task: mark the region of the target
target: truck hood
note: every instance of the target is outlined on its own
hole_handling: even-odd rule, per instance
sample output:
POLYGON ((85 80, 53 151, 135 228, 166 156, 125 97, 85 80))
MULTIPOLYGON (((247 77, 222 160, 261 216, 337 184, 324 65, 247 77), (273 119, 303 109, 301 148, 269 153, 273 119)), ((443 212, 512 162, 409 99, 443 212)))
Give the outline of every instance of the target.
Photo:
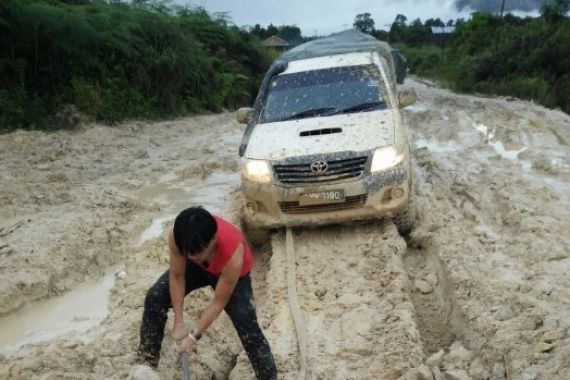
POLYGON ((251 159, 278 160, 306 155, 323 154, 350 151, 362 152, 395 143, 393 110, 383 110, 321 117, 262 124, 258 124, 254 129, 248 144, 245 156, 251 159), (337 133, 326 133, 333 129, 337 133))

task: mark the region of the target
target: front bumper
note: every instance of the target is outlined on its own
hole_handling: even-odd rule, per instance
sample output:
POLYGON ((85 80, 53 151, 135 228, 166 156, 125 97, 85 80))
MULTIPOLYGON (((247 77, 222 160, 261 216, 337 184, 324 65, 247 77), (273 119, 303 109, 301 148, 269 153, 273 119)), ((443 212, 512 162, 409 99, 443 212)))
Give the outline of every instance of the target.
POLYGON ((265 228, 269 229, 287 226, 315 226, 328 224, 345 223, 362 220, 375 219, 395 216, 407 206, 411 187, 411 173, 409 161, 391 169, 376 173, 365 175, 359 179, 334 183, 318 184, 307 186, 283 186, 275 183, 261 184, 249 181, 242 177, 241 189, 245 199, 244 215, 248 225, 255 228, 265 228), (345 203, 302 206, 298 204, 299 198, 302 193, 332 191, 341 189, 345 192, 345 203))

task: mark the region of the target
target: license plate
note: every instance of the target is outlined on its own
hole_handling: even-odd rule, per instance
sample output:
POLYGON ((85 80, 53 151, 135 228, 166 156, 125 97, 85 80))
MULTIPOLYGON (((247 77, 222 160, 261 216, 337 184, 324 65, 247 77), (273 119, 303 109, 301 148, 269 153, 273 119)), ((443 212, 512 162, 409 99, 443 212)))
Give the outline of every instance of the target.
POLYGON ((328 191, 307 193, 305 193, 300 195, 299 202, 300 206, 320 204, 341 203, 345 201, 345 197, 344 190, 332 190, 328 191))

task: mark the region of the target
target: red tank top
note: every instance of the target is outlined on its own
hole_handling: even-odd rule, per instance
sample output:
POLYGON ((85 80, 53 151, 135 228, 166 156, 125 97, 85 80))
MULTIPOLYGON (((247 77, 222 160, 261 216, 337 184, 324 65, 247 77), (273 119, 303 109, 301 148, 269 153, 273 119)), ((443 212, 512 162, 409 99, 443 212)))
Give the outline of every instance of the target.
POLYGON ((218 238, 216 251, 211 260, 206 268, 202 266, 204 270, 216 276, 220 276, 225 266, 230 259, 240 243, 242 243, 244 248, 244 261, 240 277, 247 275, 251 270, 253 263, 253 259, 250 248, 245 238, 239 229, 225 220, 217 216, 213 216, 217 224, 217 238, 218 238))

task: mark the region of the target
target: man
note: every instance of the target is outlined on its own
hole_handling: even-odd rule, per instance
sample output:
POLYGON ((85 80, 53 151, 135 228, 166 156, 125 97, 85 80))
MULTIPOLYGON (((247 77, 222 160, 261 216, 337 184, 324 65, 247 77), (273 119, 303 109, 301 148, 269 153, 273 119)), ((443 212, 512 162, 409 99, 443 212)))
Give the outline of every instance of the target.
POLYGON ((242 233, 233 225, 219 217, 213 216, 202 207, 192 207, 183 211, 176 217, 173 229, 168 234, 170 257, 169 268, 150 289, 146 296, 140 335, 139 357, 154 367, 158 366, 168 309, 172 307, 174 314, 173 338, 177 341, 177 350, 190 352, 213 321, 225 310, 234 325, 255 372, 257 379, 272 380, 277 378, 276 366, 269 346, 258 324, 252 292, 250 272, 253 261, 250 248, 242 233), (183 321, 183 309, 184 297, 192 291, 208 285, 215 290, 214 300, 203 312, 193 332, 189 333, 183 321))

